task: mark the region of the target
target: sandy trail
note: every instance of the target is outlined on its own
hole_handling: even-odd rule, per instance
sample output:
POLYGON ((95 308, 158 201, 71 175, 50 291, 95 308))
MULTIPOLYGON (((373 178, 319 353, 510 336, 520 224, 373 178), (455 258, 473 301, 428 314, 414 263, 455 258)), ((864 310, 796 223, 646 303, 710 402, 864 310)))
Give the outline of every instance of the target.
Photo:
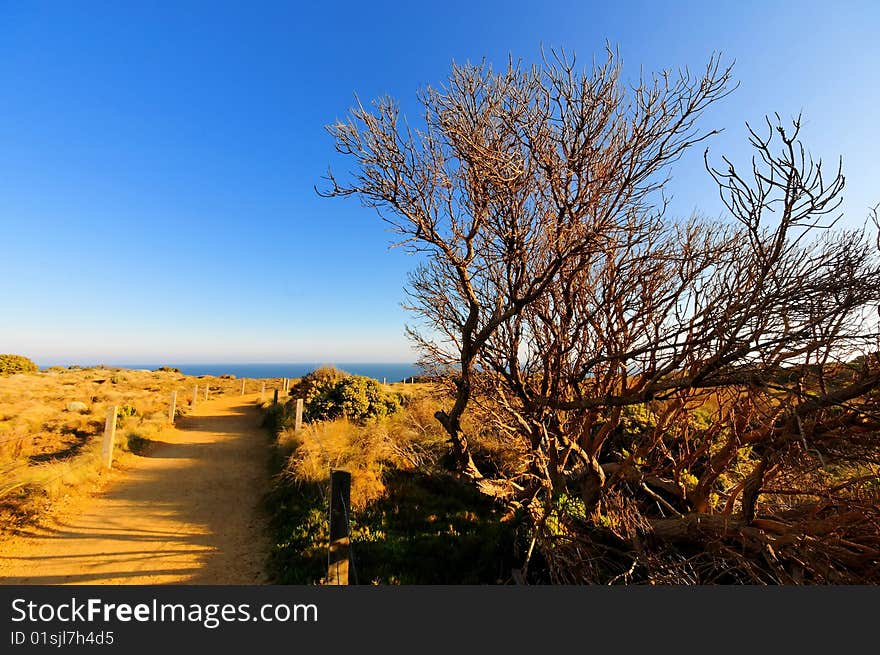
POLYGON ((199 403, 195 411, 161 435, 162 441, 125 471, 101 495, 86 500, 80 513, 69 514, 27 534, 7 538, 0 546, 0 584, 266 584, 265 565, 268 544, 260 500, 267 487, 267 440, 260 426, 255 394, 241 397, 226 397, 199 403))

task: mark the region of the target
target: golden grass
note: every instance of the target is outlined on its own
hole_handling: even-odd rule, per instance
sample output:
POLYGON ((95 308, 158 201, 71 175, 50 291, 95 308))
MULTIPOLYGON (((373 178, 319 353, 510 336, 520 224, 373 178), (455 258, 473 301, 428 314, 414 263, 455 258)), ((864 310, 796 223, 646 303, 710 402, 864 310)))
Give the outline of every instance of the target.
MULTIPOLYGON (((384 385, 385 391, 401 393, 405 398, 404 407, 398 413, 360 425, 343 418, 304 425, 302 431, 282 430, 277 439, 280 452, 287 462, 284 473, 295 481, 328 485, 330 469, 343 469, 352 472, 351 503, 356 510, 365 507, 385 494, 383 475, 388 469, 432 471, 449 449, 448 436, 435 416, 436 411, 450 404, 447 390, 435 383, 395 384, 384 385)), ((465 416, 463 421, 475 457, 489 461, 500 471, 512 473, 522 466, 525 455, 522 446, 475 423, 472 416, 465 416)))
MULTIPOLYGON (((351 422, 344 418, 304 425, 299 434, 287 429, 278 435, 278 444, 283 453, 288 456, 285 474, 303 482, 327 484, 331 469, 344 469, 352 473, 351 503, 354 508, 362 508, 383 495, 385 489, 382 480, 383 472, 390 467, 398 469, 428 468, 433 467, 446 448, 446 437, 433 415, 437 408, 436 403, 426 396, 412 398, 401 412, 362 425, 351 422)), ((417 385, 399 385, 410 387, 417 385)))
MULTIPOLYGON (((107 412, 113 404, 124 410, 118 419, 116 435, 117 457, 130 450, 130 444, 142 444, 154 437, 167 427, 171 391, 177 391, 178 416, 189 412, 195 384, 199 387, 198 403, 204 400, 204 385, 209 385, 209 398, 220 395, 240 393, 241 381, 216 377, 192 377, 176 373, 104 368, 56 369, 35 373, 0 377, 0 525, 27 522, 36 518, 59 497, 83 493, 94 488, 102 476, 98 460, 107 412), (69 405, 74 402, 84 403, 85 409, 74 409, 69 405)), ((258 382, 250 381, 247 392, 259 391, 258 382)), ((277 386, 277 381, 267 380, 267 389, 277 386)))

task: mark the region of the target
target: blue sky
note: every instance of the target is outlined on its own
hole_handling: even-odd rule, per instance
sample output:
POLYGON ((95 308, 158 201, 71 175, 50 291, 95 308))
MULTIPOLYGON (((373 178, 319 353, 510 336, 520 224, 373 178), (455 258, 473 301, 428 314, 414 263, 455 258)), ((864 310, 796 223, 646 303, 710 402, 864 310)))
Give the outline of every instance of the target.
MULTIPOLYGON (((413 356, 404 334, 403 286, 414 261, 400 250, 388 250, 391 236, 377 216, 354 200, 322 200, 312 190, 329 164, 344 171, 322 126, 345 114, 356 91, 364 100, 388 93, 400 99, 404 111, 416 112, 416 89, 446 79, 451 61, 487 59, 502 66, 509 53, 531 63, 542 45, 573 49, 584 61, 601 52, 606 39, 620 47, 626 78, 640 71, 703 65, 714 50, 733 60, 740 89, 706 114, 702 126, 726 130, 708 143, 712 155, 746 156, 744 124, 775 110, 785 117, 804 111, 803 137, 814 154, 832 160, 842 154, 847 178, 845 223, 860 225, 870 205, 880 202, 880 120, 880 46, 874 32, 880 16, 878 3, 766 2, 446 2, 438 3, 106 2, 0 2, 0 351, 27 354, 40 363, 251 361, 411 361, 413 356)), ((675 213, 721 213, 717 194, 703 169, 699 150, 677 164, 670 188, 675 213)))

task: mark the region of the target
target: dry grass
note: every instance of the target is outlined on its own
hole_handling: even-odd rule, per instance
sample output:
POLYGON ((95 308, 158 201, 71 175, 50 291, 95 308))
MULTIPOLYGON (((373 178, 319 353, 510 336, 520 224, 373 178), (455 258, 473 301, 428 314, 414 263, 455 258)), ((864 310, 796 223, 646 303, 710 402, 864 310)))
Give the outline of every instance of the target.
MULTIPOLYGON (((121 409, 117 424, 117 456, 142 447, 167 427, 170 393, 178 391, 178 416, 189 412, 195 384, 199 386, 199 401, 204 398, 204 385, 209 385, 209 397, 240 392, 241 381, 216 377, 195 377, 169 372, 98 368, 68 370, 55 368, 44 372, 0 377, 0 525, 10 528, 35 521, 61 497, 84 494, 96 488, 103 476, 97 462, 108 408, 114 405, 121 409), (82 403, 83 408, 70 403, 82 403)), ((259 389, 252 380, 249 392, 259 389)))
MULTIPOLYGON (((398 413, 361 425, 342 418, 330 421, 305 423, 300 434, 291 429, 281 430, 277 436, 277 444, 287 463, 284 474, 299 482, 328 485, 330 469, 345 469, 353 474, 351 503, 356 508, 362 508, 381 497, 385 491, 382 475, 390 469, 433 473, 439 461, 448 452, 448 436, 434 415, 449 402, 444 389, 433 383, 395 384, 383 385, 387 391, 400 393, 406 398, 403 409, 398 413)), ((502 470, 513 469, 522 463, 523 452, 503 437, 475 425, 470 417, 465 417, 464 424, 471 438, 471 447, 476 457, 483 463, 502 470)))
POLYGON ((285 474, 301 482, 323 484, 328 483, 330 469, 345 469, 352 473, 353 481, 351 501, 354 508, 362 508, 384 494, 383 472, 390 467, 403 470, 431 468, 444 453, 446 438, 433 414, 437 407, 434 401, 426 395, 417 398, 414 392, 404 411, 364 425, 353 423, 344 418, 304 425, 299 433, 284 429, 278 436, 278 445, 288 456, 285 474))

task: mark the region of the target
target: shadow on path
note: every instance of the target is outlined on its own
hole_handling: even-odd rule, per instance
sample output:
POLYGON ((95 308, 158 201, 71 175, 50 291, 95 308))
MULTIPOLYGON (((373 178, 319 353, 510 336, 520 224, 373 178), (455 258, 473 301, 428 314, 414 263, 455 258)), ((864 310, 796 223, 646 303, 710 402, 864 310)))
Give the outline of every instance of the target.
POLYGON ((259 424, 259 411, 243 397, 205 401, 189 416, 161 435, 161 439, 103 494, 89 501, 84 512, 12 537, 0 546, 0 584, 153 584, 174 583, 197 584, 265 584, 265 562, 268 545, 261 500, 267 488, 267 439, 259 424))

